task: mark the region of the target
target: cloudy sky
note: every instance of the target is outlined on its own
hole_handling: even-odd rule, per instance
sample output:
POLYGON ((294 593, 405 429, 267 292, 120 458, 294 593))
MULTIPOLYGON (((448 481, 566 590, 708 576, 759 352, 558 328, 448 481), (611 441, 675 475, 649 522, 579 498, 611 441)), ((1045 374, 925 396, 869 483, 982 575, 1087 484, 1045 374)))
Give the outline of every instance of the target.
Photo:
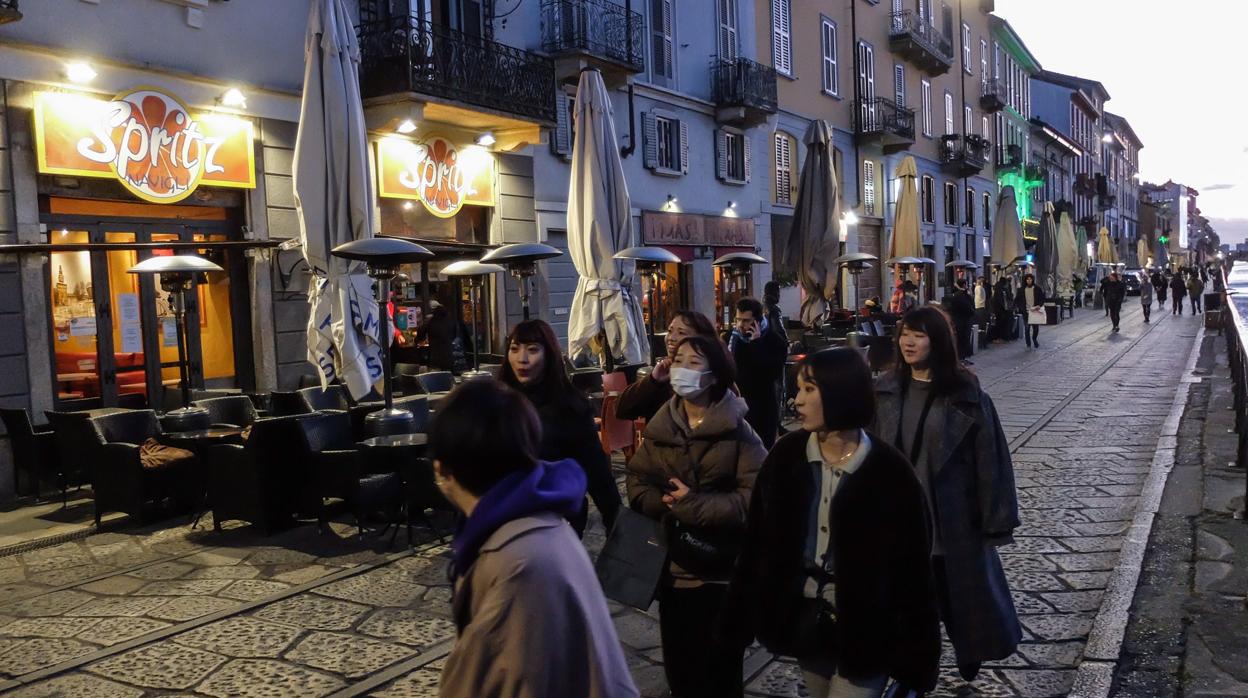
POLYGON ((1140 155, 1141 176, 1145 181, 1163 182, 1170 178, 1198 189, 1198 206, 1209 218, 1225 244, 1248 239, 1248 99, 1248 93, 1236 78, 1243 66, 1242 51, 1247 40, 1238 0, 1185 0, 1180 4, 1145 8, 1136 0, 995 0, 995 13, 1009 21, 1044 68, 1101 81, 1112 96, 1106 109, 1127 118, 1145 146, 1140 155))

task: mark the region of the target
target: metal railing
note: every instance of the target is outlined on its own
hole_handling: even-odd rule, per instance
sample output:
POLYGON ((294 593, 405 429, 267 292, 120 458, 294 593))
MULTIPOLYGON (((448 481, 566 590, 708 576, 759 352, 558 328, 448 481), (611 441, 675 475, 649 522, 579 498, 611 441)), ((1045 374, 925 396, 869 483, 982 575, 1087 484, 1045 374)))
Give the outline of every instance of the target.
POLYGON ((19 4, 18 0, 0 0, 0 24, 18 21, 22 18, 22 14, 19 9, 19 4))
POLYGON ((963 139, 961 135, 954 134, 941 137, 939 157, 942 164, 951 163, 961 163, 981 169, 987 165, 991 144, 985 138, 972 134, 963 139))
POLYGON ((952 42, 939 31, 925 18, 920 17, 914 10, 906 10, 899 12, 890 13, 890 38, 907 37, 919 44, 922 48, 946 63, 953 63, 953 51, 952 42))
POLYGON ((361 52, 361 95, 366 98, 405 92, 424 94, 552 123, 556 121, 554 60, 518 48, 461 32, 408 16, 363 24, 358 29, 361 52))
POLYGON ((733 107, 740 106, 753 108, 766 113, 776 113, 778 104, 777 91, 777 74, 773 68, 742 57, 731 60, 715 60, 712 65, 713 101, 720 107, 733 107))
POLYGON ((645 44, 644 23, 642 15, 610 0, 543 0, 541 8, 543 50, 552 54, 560 54, 584 52, 623 64, 635 72, 642 72, 645 68, 643 49, 645 44))
POLYGON ((861 135, 882 134, 886 133, 913 140, 915 114, 913 110, 899 106, 893 101, 880 97, 857 100, 855 104, 855 131, 861 135))
MULTIPOLYGON (((1237 437, 1235 466, 1241 469, 1248 468, 1248 347, 1244 344, 1248 335, 1248 326, 1239 307, 1234 302, 1237 295, 1248 294, 1248 285, 1243 278, 1244 273, 1232 267, 1230 275, 1221 277, 1224 282, 1214 284, 1216 289, 1220 287, 1224 291, 1221 295, 1221 331, 1226 338, 1228 361, 1231 377, 1234 415, 1234 427, 1237 437)), ((1248 502, 1248 477, 1245 483, 1246 502, 1248 502)), ((1219 269, 1218 274, 1225 273, 1219 269)))
MULTIPOLYGON (((1001 108, 1009 104, 1008 86, 1006 85, 1005 81, 999 78, 989 78, 981 82, 981 106, 989 102, 996 102, 992 106, 994 110, 1001 108)), ((984 108, 989 109, 986 105, 984 108)))

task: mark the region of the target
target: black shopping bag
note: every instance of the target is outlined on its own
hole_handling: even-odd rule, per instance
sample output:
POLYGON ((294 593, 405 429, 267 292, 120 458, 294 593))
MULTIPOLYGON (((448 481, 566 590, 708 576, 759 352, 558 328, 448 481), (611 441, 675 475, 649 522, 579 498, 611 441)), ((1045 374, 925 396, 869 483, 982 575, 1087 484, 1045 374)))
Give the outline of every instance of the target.
POLYGON ((663 542, 661 527, 658 522, 630 509, 623 508, 616 520, 614 526, 595 564, 596 572, 606 597, 616 602, 642 610, 649 609, 667 561, 667 551, 663 542))

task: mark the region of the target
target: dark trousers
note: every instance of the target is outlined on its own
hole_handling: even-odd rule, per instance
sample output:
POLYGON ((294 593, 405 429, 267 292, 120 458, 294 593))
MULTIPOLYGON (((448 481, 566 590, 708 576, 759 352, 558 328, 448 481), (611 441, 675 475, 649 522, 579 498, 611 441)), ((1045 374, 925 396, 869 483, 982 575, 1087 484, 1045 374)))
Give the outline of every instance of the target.
POLYGON ((1119 326, 1121 307, 1121 302, 1116 303, 1107 303, 1107 306, 1112 323, 1112 325, 1116 330, 1119 326))
POLYGON ((1036 325, 1028 324, 1026 327, 1026 333, 1027 345, 1030 346, 1034 343, 1038 347, 1038 332, 1040 328, 1040 325, 1036 325))
POLYGON ((660 631, 665 675, 673 698, 740 698, 743 694, 743 651, 723 646, 713 631, 727 591, 727 584, 708 584, 695 588, 674 588, 668 582, 662 585, 659 592, 660 631))
POLYGON ((1160 308, 1164 308, 1165 298, 1166 298, 1164 288, 1156 291, 1158 307, 1160 308))
MULTIPOLYGON (((950 599, 949 582, 945 565, 945 556, 936 554, 932 559, 935 585, 936 587, 940 618, 948 637, 953 638, 955 631, 955 620, 950 599)), ((979 662, 970 662, 957 658, 960 673, 969 681, 978 673, 979 662)))
POLYGON ((1198 313, 1203 312, 1202 305, 1201 306, 1202 300, 1200 295, 1191 295, 1190 297, 1192 312, 1194 314, 1198 313))
POLYGON ((1183 313, 1183 309, 1182 296, 1177 296, 1177 295, 1172 298, 1172 315, 1180 315, 1183 313))
POLYGON ((1151 309, 1151 304, 1144 303, 1146 304, 1142 304, 1144 319, 1146 323, 1150 321, 1151 309))

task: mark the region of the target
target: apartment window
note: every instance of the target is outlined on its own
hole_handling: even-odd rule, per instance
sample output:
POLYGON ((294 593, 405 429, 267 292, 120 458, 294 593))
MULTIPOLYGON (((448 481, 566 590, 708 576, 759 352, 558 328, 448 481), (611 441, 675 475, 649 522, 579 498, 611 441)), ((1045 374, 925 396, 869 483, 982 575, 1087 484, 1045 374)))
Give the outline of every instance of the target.
POLYGON ((821 24, 822 70, 822 87, 824 92, 830 95, 839 96, 839 80, 837 54, 837 24, 824 17, 821 24))
POLYGON ((968 24, 962 23, 962 37, 963 57, 964 69, 967 74, 973 73, 972 66, 971 30, 968 24))
POLYGON ((906 103, 905 76, 905 69, 903 65, 899 64, 894 64, 894 100, 898 106, 904 107, 906 103))
POLYGON ((981 79, 981 84, 986 84, 989 78, 988 63, 987 41, 981 37, 980 42, 980 57, 981 79))
POLYGON ((873 46, 861 40, 858 46, 858 84, 860 97, 864 100, 872 100, 876 97, 874 63, 874 50, 873 46))
POLYGON ((721 129, 716 131, 717 178, 731 184, 744 184, 749 182, 750 176, 750 145, 748 137, 744 134, 734 130, 721 129))
POLYGON ((795 148, 795 139, 787 133, 777 132, 774 138, 775 182, 775 200, 776 204, 793 205, 793 168, 792 164, 795 148))
MULTIPOLYGON (((718 55, 722 60, 735 61, 738 55, 737 0, 719 0, 718 5, 719 20, 718 43, 718 55)), ((777 65, 777 71, 781 68, 777 65)), ((787 68, 784 72, 788 72, 787 68)))
POLYGON ((867 159, 863 161, 863 200, 864 214, 873 216, 877 215, 876 210, 877 195, 876 192, 876 167, 874 161, 867 159))
MULTIPOLYGON (((975 224, 975 215, 976 193, 973 188, 967 187, 965 194, 965 219, 964 224, 974 230, 975 224)), ((968 255, 967 260, 973 259, 973 255, 968 255)))
POLYGON ((792 75, 792 40, 791 17, 791 0, 772 0, 773 40, 773 56, 774 66, 777 71, 786 75, 792 75))
POLYGON ((932 133, 931 96, 931 83, 924 78, 921 82, 921 102, 923 129, 923 134, 930 137, 932 133))
POLYGON ((958 192, 956 183, 950 182, 945 182, 944 187, 944 221, 946 225, 958 225, 958 192))
POLYGON ((922 178, 921 201, 921 210, 923 222, 930 223, 934 223, 934 181, 932 177, 925 175, 922 178))
POLYGON ((955 132, 954 122, 953 97, 951 93, 947 91, 944 94, 945 135, 952 134, 955 132))
POLYGON ((642 118, 645 166, 661 174, 670 175, 681 175, 688 171, 688 129, 686 123, 667 113, 643 112, 642 118))
POLYGON ((651 65, 652 81, 656 83, 671 86, 674 79, 674 0, 650 0, 652 58, 651 65))
POLYGON ((556 126, 550 144, 552 153, 566 160, 570 158, 574 135, 573 131, 575 98, 561 90, 556 92, 556 126))
POLYGON ((964 116, 963 131, 968 135, 973 135, 973 114, 972 107, 969 105, 964 103, 964 116))
POLYGON ((985 140, 989 140, 990 127, 989 122, 989 118, 986 114, 981 117, 981 135, 985 140))
POLYGON ((991 207, 991 196, 990 192, 984 192, 982 195, 982 218, 985 230, 990 230, 992 226, 991 207))

